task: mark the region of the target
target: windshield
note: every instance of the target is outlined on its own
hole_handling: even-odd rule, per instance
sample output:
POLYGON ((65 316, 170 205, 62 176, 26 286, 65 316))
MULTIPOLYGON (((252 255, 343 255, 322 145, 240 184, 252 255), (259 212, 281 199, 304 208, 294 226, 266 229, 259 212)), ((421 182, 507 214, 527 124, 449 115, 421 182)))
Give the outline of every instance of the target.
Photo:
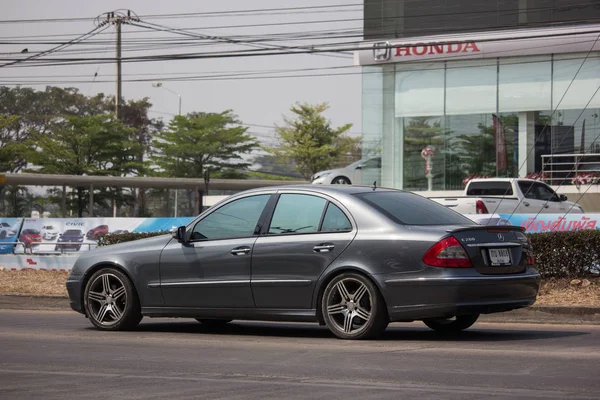
POLYGON ((378 192, 373 192, 357 194, 358 197, 394 221, 401 224, 408 225, 476 225, 473 221, 433 201, 411 193, 398 191, 391 191, 389 192, 382 191, 378 192))
POLYGON ((63 235, 66 236, 78 236, 82 235, 82 232, 79 230, 66 230, 63 235))

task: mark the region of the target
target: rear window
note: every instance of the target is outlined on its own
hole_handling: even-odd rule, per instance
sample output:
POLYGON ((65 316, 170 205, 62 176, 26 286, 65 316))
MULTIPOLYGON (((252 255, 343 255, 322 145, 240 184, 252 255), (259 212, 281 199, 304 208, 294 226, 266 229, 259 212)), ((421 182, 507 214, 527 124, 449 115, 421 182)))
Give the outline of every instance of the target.
POLYGON ((357 194, 356 196, 372 206, 393 220, 401 224, 410 225, 475 225, 473 221, 433 201, 411 193, 403 192, 374 192, 357 194))
POLYGON ((488 182, 472 182, 468 185, 466 196, 504 196, 513 195, 512 186, 510 182, 505 182, 492 181, 488 182))

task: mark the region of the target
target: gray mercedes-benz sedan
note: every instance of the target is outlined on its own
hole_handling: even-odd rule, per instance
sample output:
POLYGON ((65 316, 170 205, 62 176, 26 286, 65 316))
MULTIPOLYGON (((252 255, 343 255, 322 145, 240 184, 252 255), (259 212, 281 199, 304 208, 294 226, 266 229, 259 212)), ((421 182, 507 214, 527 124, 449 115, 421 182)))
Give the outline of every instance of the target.
POLYGON ((187 317, 212 325, 224 324, 234 319, 289 321, 311 321, 326 325, 340 339, 360 339, 377 337, 391 322, 421 320, 432 329, 442 332, 458 332, 471 326, 482 313, 501 312, 534 304, 541 277, 534 268, 532 248, 521 227, 510 226, 494 227, 477 225, 467 218, 428 199, 404 191, 356 186, 322 186, 308 185, 256 189, 237 194, 208 209, 187 226, 179 228, 172 234, 104 247, 82 254, 76 262, 66 283, 72 308, 86 315, 97 328, 105 330, 134 329, 143 317, 187 317))

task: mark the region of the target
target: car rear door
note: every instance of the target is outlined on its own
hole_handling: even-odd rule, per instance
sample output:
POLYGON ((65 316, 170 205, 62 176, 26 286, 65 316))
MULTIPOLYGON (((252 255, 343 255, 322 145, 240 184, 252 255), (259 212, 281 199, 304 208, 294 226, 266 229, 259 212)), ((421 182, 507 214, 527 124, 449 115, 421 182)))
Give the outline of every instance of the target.
POLYGON ((194 224, 190 229, 188 242, 182 243, 172 239, 161 254, 160 267, 161 278, 160 285, 166 306, 173 307, 218 308, 246 308, 255 307, 250 286, 252 250, 258 234, 257 228, 272 194, 265 193, 248 196, 233 200, 215 209, 194 224))
POLYGON ((269 223, 255 243, 252 259, 252 273, 251 284, 256 308, 291 309, 311 309, 313 294, 318 279, 326 268, 340 255, 351 242, 357 233, 349 215, 340 204, 329 198, 314 194, 284 192, 279 195, 269 223))

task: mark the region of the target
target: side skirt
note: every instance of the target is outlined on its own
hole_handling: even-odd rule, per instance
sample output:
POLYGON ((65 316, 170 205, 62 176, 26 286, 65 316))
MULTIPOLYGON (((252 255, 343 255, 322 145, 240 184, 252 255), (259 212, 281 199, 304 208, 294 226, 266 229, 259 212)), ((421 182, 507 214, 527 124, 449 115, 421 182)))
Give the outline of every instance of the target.
POLYGON ((256 320, 275 321, 298 322, 317 322, 316 309, 272 309, 242 308, 220 308, 216 309, 206 308, 194 308, 188 307, 184 308, 172 307, 143 307, 141 311, 143 316, 150 317, 170 317, 193 318, 218 318, 233 319, 256 320))

